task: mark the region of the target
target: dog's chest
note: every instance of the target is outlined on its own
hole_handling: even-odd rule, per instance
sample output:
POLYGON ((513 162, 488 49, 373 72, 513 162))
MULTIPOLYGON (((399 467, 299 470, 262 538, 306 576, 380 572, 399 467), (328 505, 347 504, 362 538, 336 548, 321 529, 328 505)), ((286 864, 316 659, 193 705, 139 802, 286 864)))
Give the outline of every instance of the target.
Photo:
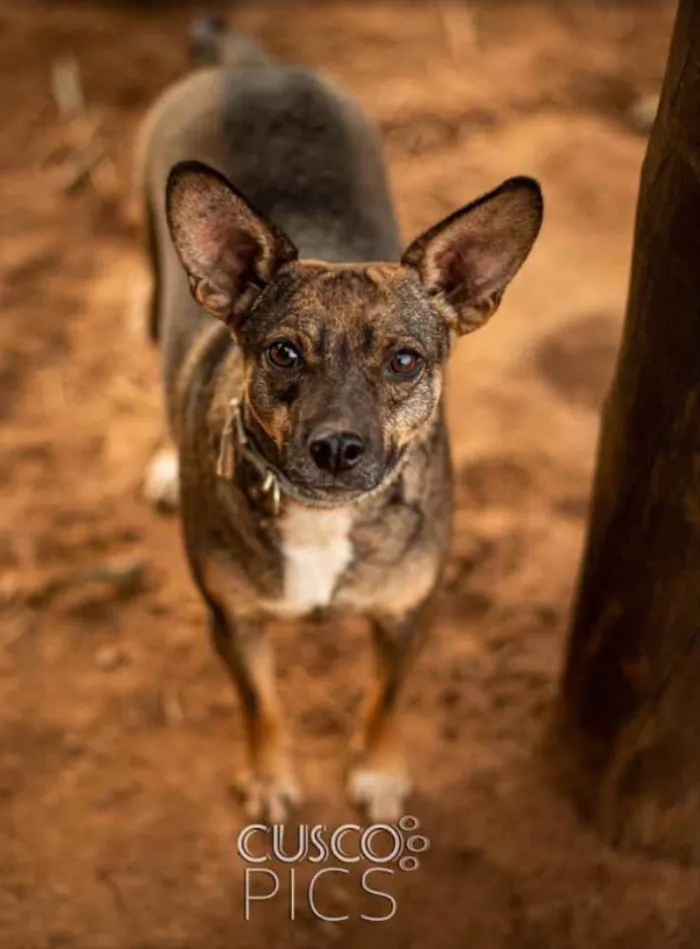
POLYGON ((339 582, 354 556, 350 536, 353 520, 351 508, 319 510, 292 503, 285 511, 280 522, 280 551, 282 556, 283 586, 280 597, 268 605, 275 614, 287 617, 300 616, 329 605, 339 582))

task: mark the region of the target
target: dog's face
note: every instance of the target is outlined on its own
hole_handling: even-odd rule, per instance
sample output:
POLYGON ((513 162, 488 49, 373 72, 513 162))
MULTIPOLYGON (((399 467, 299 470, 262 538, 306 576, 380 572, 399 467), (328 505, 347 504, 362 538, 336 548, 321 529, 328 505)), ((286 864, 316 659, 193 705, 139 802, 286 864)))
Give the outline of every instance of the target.
POLYGON ((529 252, 541 223, 542 205, 538 186, 529 179, 515 179, 437 225, 410 246, 400 264, 379 263, 339 265, 299 260, 291 241, 253 208, 216 171, 187 162, 174 168, 168 183, 168 218, 173 239, 198 302, 231 327, 246 361, 244 408, 262 439, 265 453, 302 494, 322 503, 345 503, 376 488, 400 462, 405 447, 425 430, 436 412, 442 391, 443 368, 454 338, 481 325, 496 309, 506 286, 529 252))
POLYGON ((246 360, 246 403, 250 414, 273 442, 281 470, 300 490, 343 501, 376 488, 399 462, 405 445, 425 428, 437 406, 441 390, 443 364, 449 347, 449 334, 443 320, 427 304, 416 276, 398 265, 337 266, 309 262, 286 264, 236 332, 246 360))

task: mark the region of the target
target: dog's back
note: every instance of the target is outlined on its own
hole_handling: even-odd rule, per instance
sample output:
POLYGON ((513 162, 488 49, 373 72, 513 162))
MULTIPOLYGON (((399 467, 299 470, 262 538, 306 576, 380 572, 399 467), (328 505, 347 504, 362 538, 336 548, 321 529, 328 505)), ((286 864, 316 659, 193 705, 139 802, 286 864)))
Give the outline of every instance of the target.
POLYGON ((217 42, 220 65, 196 70, 165 92, 144 120, 138 149, 137 174, 144 199, 151 252, 155 260, 156 282, 151 323, 152 336, 159 338, 163 347, 166 390, 171 402, 178 370, 193 341, 204 327, 211 327, 211 319, 192 301, 184 274, 169 237, 165 214, 165 182, 172 165, 183 160, 198 160, 214 166, 232 181, 256 207, 282 227, 295 243, 303 257, 335 261, 397 260, 400 252, 399 236, 385 175, 378 135, 352 99, 309 71, 274 63, 249 37, 228 35, 226 43, 217 42))

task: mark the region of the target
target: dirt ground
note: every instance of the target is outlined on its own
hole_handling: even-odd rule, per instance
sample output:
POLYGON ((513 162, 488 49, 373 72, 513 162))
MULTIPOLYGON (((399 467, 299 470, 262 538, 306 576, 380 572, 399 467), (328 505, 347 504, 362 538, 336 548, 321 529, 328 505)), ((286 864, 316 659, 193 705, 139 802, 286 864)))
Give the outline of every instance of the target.
MULTIPOLYGON (((587 508, 599 408, 611 372, 623 313, 636 193, 645 139, 628 121, 630 104, 659 87, 674 10, 669 2, 516 2, 236 3, 232 21, 259 37, 281 58, 322 68, 349 86, 380 124, 403 229, 407 238, 506 176, 525 172, 541 178, 548 208, 541 240, 492 325, 462 343, 452 367, 449 396, 459 501, 454 552, 437 625, 410 684, 404 718, 418 791, 409 806, 433 844, 416 871, 391 878, 399 911, 381 926, 364 921, 354 878, 325 890, 328 909, 351 916, 347 922, 322 922, 305 908, 293 922, 283 898, 255 907, 250 922, 243 922, 243 865, 235 841, 244 820, 232 792, 240 731, 235 700, 205 637, 203 611, 185 569, 176 519, 153 512, 139 494, 143 467, 163 436, 156 353, 140 337, 135 319, 143 266, 125 202, 135 126, 151 97, 187 68, 185 33, 195 3, 4 2, 0 2, 0 191, 0 367, 2 474, 0 685, 0 946, 155 949, 356 946, 546 949, 697 948, 700 941, 699 872, 609 851, 548 782, 538 752, 556 688, 587 508), (68 53, 78 58, 90 116, 97 119, 113 167, 102 162, 88 181, 74 172, 85 124, 60 118, 51 95, 51 61, 68 53)), ((293 626, 276 629, 283 694, 297 733, 300 767, 309 797, 300 819, 333 826, 355 817, 340 793, 344 745, 369 661, 364 627, 293 626)))

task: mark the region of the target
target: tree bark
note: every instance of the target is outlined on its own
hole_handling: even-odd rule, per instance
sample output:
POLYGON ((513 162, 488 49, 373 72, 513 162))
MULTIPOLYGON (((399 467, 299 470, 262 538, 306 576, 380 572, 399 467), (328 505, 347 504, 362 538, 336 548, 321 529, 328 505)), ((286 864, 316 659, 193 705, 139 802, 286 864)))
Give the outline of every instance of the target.
POLYGON ((700 860, 700 2, 680 0, 659 110, 642 169, 628 309, 615 376, 603 414, 591 519, 550 748, 571 793, 612 843, 686 861, 700 860))

